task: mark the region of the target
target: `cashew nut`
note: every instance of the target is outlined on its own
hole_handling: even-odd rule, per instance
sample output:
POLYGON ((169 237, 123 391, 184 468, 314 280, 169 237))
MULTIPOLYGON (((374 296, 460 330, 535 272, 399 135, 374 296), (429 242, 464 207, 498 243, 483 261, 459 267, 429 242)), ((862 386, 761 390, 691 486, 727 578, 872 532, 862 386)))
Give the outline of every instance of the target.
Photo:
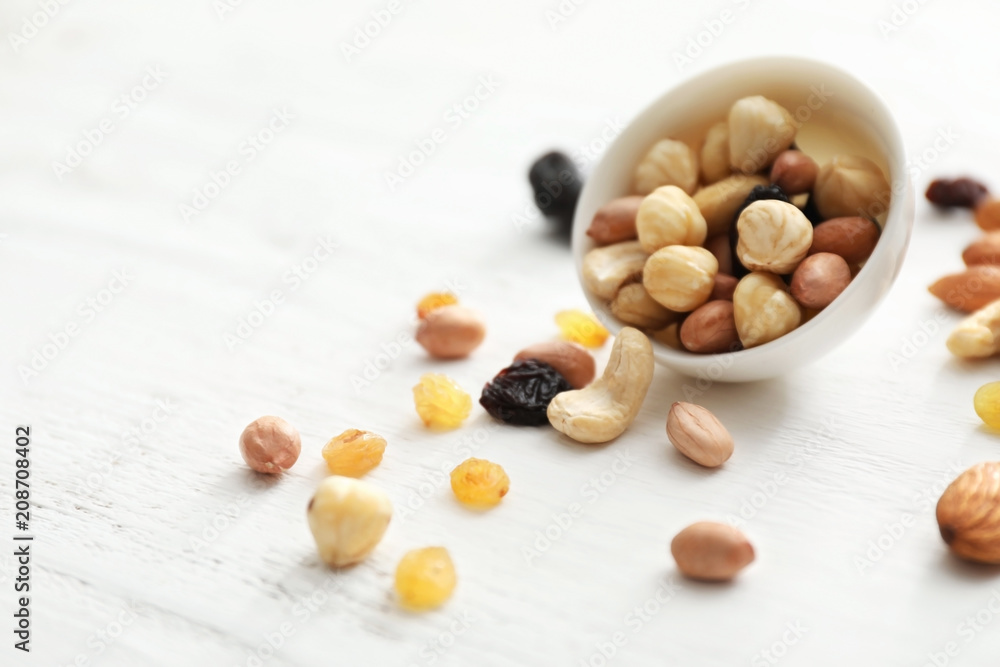
POLYGON ((961 321, 956 328, 949 336, 946 342, 948 348, 954 355, 964 358, 982 358, 992 356, 1000 352, 1000 299, 987 305, 961 321))
POLYGON ((607 442, 621 435, 634 420, 640 409, 652 380, 654 365, 652 347, 646 336, 636 329, 627 327, 618 334, 602 377, 584 389, 559 393, 549 404, 547 414, 552 427, 579 442, 591 444, 607 442))
POLYGON ((598 297, 609 301, 614 298, 619 288, 630 279, 641 274, 648 255, 638 241, 630 241, 593 249, 584 256, 582 276, 586 287, 598 297))

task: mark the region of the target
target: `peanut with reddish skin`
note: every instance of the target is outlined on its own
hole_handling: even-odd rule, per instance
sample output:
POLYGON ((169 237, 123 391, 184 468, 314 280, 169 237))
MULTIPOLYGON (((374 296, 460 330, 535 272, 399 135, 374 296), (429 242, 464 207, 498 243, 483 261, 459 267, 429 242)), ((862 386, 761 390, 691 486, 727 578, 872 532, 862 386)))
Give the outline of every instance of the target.
POLYGON ((459 305, 449 305, 430 311, 421 322, 415 337, 418 343, 433 357, 439 359, 458 359, 466 357, 481 344, 485 336, 485 324, 476 312, 459 305))
POLYGON ((974 211, 975 221, 980 228, 987 231, 991 231, 1000 229, 1000 199, 989 197, 978 204, 974 211))
POLYGON ((715 256, 718 263, 718 273, 731 276, 734 274, 733 269, 733 261, 732 250, 728 234, 724 234, 709 238, 706 242, 704 247, 708 250, 715 256))
POLYGON ((788 150, 779 155, 772 166, 770 177, 771 182, 777 185, 789 196, 808 192, 812 189, 819 171, 818 165, 808 156, 798 150, 788 150))
POLYGON ((826 307, 836 299, 851 282, 851 270, 844 258, 832 253, 819 253, 807 257, 793 273, 790 289, 792 295, 800 305, 806 308, 820 310, 826 307))
POLYGON ((640 205, 645 197, 639 196, 629 196, 613 200, 597 211, 586 234, 592 238, 597 245, 606 245, 637 239, 636 218, 640 205))
POLYGON ((715 282, 709 301, 721 300, 732 301, 734 292, 739 280, 733 276, 720 273, 715 276, 715 282))
POLYGON ((740 338, 736 327, 733 301, 718 300, 706 303, 690 314, 682 323, 679 332, 680 340, 685 349, 697 353, 709 354, 735 351, 740 349, 740 338))
POLYGON ((239 448, 242 456, 249 467, 258 472, 270 474, 279 473, 290 468, 297 460, 301 451, 301 438, 296 428, 280 417, 272 416, 264 416, 254 421, 245 428, 240 437, 239 448))
POLYGON ((734 527, 720 523, 703 521, 690 525, 675 536, 671 543, 671 552, 676 561, 680 571, 689 578, 706 581, 728 581, 755 559, 754 548, 743 533, 734 527))
POLYGON ((879 239, 880 231, 875 223, 865 218, 855 216, 830 219, 816 226, 813 231, 813 240, 808 254, 812 255, 822 252, 828 252, 839 255, 850 265, 858 264, 866 260, 873 252, 879 239))
POLYGON ((574 389, 583 388, 592 382, 596 373, 595 361, 592 355, 581 346, 565 341, 551 341, 535 344, 527 347, 522 350, 514 357, 514 361, 533 359, 550 365, 565 378, 574 389))

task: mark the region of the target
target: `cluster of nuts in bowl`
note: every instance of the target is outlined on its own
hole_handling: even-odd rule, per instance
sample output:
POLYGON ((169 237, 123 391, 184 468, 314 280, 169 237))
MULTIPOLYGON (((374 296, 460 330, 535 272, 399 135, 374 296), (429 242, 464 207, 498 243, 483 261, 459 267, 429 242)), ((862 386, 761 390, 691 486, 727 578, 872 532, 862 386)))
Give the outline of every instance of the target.
POLYGON ((862 155, 837 155, 821 166, 795 146, 797 127, 792 115, 778 103, 758 95, 736 100, 725 119, 711 126, 698 152, 680 140, 666 138, 653 145, 634 170, 631 195, 610 202, 597 211, 587 233, 596 246, 583 257, 582 278, 587 290, 608 304, 611 312, 622 323, 646 331, 657 340, 676 349, 705 354, 729 352, 763 345, 795 329, 825 308, 842 293, 874 250, 880 234, 878 219, 887 209, 892 191, 880 166, 862 155))

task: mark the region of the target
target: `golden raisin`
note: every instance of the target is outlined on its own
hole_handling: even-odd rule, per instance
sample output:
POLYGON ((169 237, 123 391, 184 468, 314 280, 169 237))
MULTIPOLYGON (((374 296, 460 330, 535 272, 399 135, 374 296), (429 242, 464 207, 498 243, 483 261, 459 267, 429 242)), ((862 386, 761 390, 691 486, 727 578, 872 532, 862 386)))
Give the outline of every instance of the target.
POLYGON ((474 458, 469 458, 454 469, 450 475, 452 489, 457 499, 467 505, 479 507, 490 507, 499 503, 509 490, 510 480, 502 466, 486 460, 474 458))
POLYGON ((597 348, 602 346, 610 335, 607 329, 591 314, 578 310, 568 310, 559 312, 556 316, 555 320, 561 331, 563 339, 591 348, 597 348))
POLYGON ((331 439, 323 448, 322 455, 326 462, 331 474, 358 478, 362 476, 380 464, 386 445, 385 439, 378 435, 373 433, 356 429, 349 429, 331 439))
POLYGON ((421 299, 417 306, 417 311, 419 319, 424 319, 428 313, 436 309, 444 306, 457 304, 459 299, 450 293, 430 293, 421 299))
POLYGON ((429 547, 410 551, 404 555, 397 567, 395 578, 395 588, 401 605, 406 608, 418 611, 431 609, 439 606, 450 598, 456 585, 456 575, 453 563, 447 550, 443 547, 429 547))
POLYGON ((416 410, 426 426, 433 429, 444 430, 456 428, 470 415, 472 404, 471 397, 453 379, 441 374, 425 374, 413 389, 416 410))
POLYGON ((979 388, 975 394, 974 399, 974 407, 977 414, 983 421, 987 425, 995 429, 1000 429, 1000 382, 991 382, 979 388))

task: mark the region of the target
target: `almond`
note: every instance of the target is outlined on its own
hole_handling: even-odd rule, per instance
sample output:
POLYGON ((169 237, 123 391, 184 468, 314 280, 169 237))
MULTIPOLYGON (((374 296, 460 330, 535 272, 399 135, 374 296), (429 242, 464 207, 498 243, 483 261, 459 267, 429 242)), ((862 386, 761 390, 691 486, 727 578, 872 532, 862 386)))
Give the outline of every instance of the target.
POLYGON ((986 264, 993 265, 1000 265, 1000 232, 992 232, 985 235, 968 246, 963 252, 962 256, 964 261, 967 266, 986 264))
POLYGON ((973 312, 1000 298, 1000 266, 983 264, 971 266, 961 273, 948 275, 938 280, 928 288, 931 294, 942 300, 951 307, 964 312, 973 312))
POLYGON ((670 441, 678 451, 700 465, 712 468, 720 466, 731 457, 734 447, 733 437, 716 417, 704 407, 684 402, 675 402, 668 414, 666 426, 667 434, 670 441))
POLYGON ((976 465, 961 474, 943 493, 938 503, 936 513, 941 536, 955 554, 965 559, 986 564, 1000 564, 1000 462, 985 462, 976 465))
POLYGON ((974 211, 975 220, 978 226, 986 231, 990 231, 1000 229, 1000 200, 990 197, 978 204, 974 211))
POLYGON ((591 237, 597 245, 606 245, 637 239, 636 218, 640 205, 644 198, 640 196, 630 196, 613 200, 597 211, 586 234, 591 237))
POLYGON ((679 332, 680 340, 685 349, 696 353, 709 354, 738 351, 741 346, 735 320, 733 302, 728 300, 709 301, 695 310, 682 323, 679 332))
POLYGON ((574 389, 581 389, 592 382, 596 374, 595 361, 592 355, 585 349, 577 344, 565 341, 549 341, 528 346, 522 350, 514 357, 514 361, 533 359, 550 365, 565 378, 574 389))
POLYGON ((685 576, 695 579, 707 581, 728 581, 755 559, 754 547, 742 532, 729 525, 713 522, 698 522, 689 526, 676 535, 670 544, 671 552, 680 570, 685 576))
POLYGON ((861 216, 832 218, 814 227, 812 245, 808 254, 812 255, 822 252, 828 252, 839 255, 849 264, 857 264, 867 259, 873 252, 880 234, 880 228, 873 222, 861 216))

